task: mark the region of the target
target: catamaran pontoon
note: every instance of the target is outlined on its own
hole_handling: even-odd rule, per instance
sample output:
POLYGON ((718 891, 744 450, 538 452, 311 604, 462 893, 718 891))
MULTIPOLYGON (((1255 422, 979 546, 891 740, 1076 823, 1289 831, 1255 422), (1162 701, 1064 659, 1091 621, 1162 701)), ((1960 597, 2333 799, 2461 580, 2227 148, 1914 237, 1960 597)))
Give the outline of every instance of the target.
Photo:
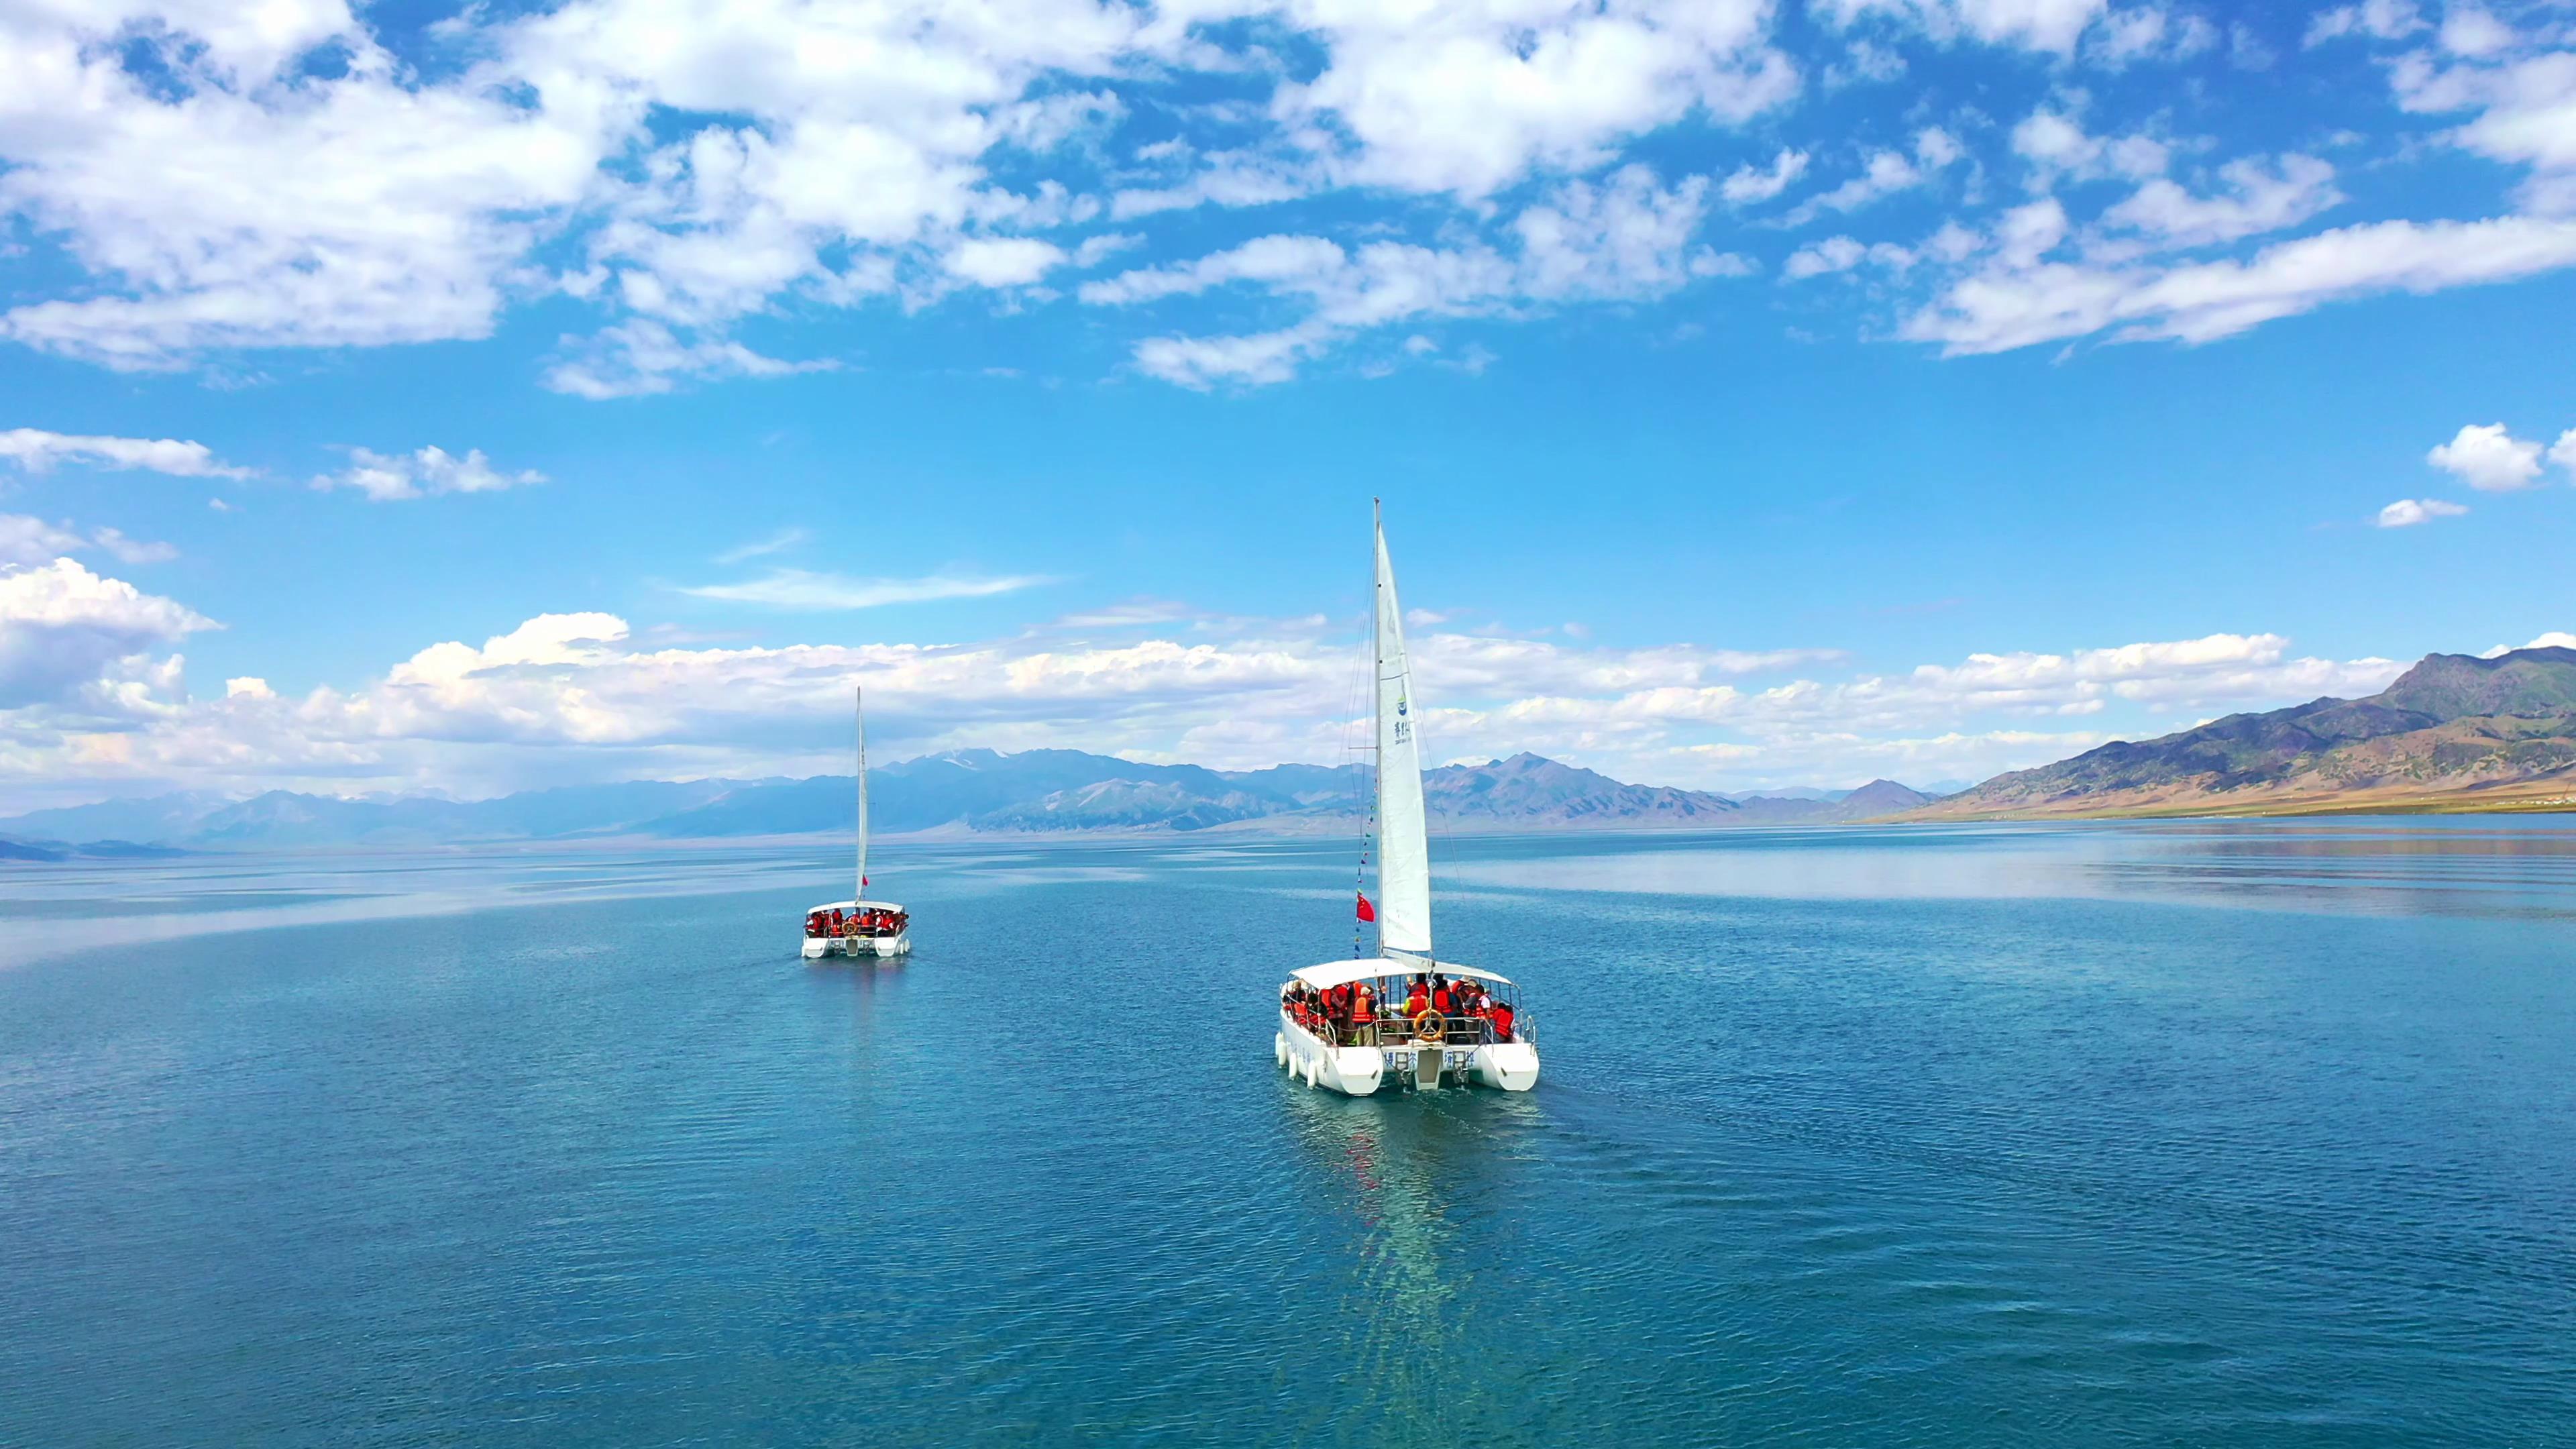
POLYGON ((1515 1091, 1533 1088, 1540 1069, 1533 1024, 1510 981, 1493 973, 1439 961, 1433 956, 1426 815, 1402 617, 1380 517, 1376 527, 1373 648, 1376 716, 1375 816, 1379 832, 1377 901, 1358 896, 1359 919, 1377 924, 1379 955, 1299 969, 1281 988, 1277 1063, 1312 1085, 1361 1096, 1388 1086, 1418 1088, 1475 1083, 1515 1091), (1422 989, 1423 1008, 1409 1011, 1417 983, 1422 989), (1450 989, 1474 982, 1472 992, 1450 989))
POLYGON ((856 899, 824 903, 806 913, 802 954, 805 959, 818 959, 829 955, 890 957, 910 953, 908 913, 897 903, 867 900, 869 822, 863 698, 863 690, 854 693, 857 734, 857 832, 856 899))

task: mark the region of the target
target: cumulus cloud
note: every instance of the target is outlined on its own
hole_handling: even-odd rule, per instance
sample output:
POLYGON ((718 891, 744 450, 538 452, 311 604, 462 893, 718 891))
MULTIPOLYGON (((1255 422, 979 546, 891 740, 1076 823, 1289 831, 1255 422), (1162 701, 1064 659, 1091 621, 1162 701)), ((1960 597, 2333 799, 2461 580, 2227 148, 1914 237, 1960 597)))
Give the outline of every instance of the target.
POLYGON ((2384 506, 2376 517, 2375 524, 2381 528, 2397 528, 2419 526, 2437 518, 2463 516, 2469 511, 2465 506, 2443 500, 2429 499, 2401 499, 2384 506))
POLYGON ((2513 438, 2503 424, 2464 425, 2450 441, 2433 447, 2427 454, 2427 462, 2481 491, 2510 491, 2530 487, 2538 481, 2542 470, 2542 444, 2513 438))
MULTIPOLYGON (((190 699, 169 646, 207 620, 66 563, 0 577, 9 617, 56 615, 83 629, 10 657, 12 700, 42 699, 48 725, 13 724, 0 773, 28 780, 129 780, 244 789, 283 784, 346 790, 429 786, 470 792, 600 778, 812 772, 839 765, 850 684, 870 689, 873 730, 891 753, 980 744, 1005 749, 1060 745, 1233 767, 1345 759, 1355 724, 1343 714, 1363 664, 1355 638, 1321 620, 1219 620, 1161 604, 1097 611, 1053 628, 977 643, 655 647, 616 614, 544 614, 480 642, 436 642, 355 685, 282 696, 255 674, 228 678, 221 698, 190 699)), ((1834 650, 1610 646, 1430 624, 1414 642, 1431 746, 1443 759, 1536 749, 1635 779, 1709 787, 1880 774, 1979 774, 2054 758, 2105 738, 2111 709, 2149 720, 2376 690, 2399 672, 2393 661, 2302 658, 2277 634, 2221 635, 2062 652, 1997 652, 1897 673, 1846 675, 1834 650)))
POLYGON ((186 635, 219 626, 175 601, 143 593, 122 580, 96 575, 71 558, 58 558, 45 565, 0 567, 0 712, 47 705, 93 709, 140 704, 165 688, 172 677, 167 662, 150 659, 151 650, 177 645, 186 635))
POLYGON ((152 471, 174 476, 246 479, 255 471, 222 463, 206 445, 192 441, 64 434, 28 428, 0 431, 0 456, 31 472, 43 472, 68 461, 106 469, 152 471))
POLYGON ((1769 200, 1779 195, 1806 171, 1810 157, 1805 151, 1782 148, 1767 167, 1742 166, 1728 176, 1720 188, 1722 199, 1731 205, 1743 206, 1769 200))
MULTIPOLYGON (((373 346, 493 337, 506 316, 539 306, 574 317, 535 372, 545 388, 605 401, 736 379, 781 379, 848 365, 797 345, 793 330, 839 310, 1056 306, 1063 276, 1144 249, 1124 281, 1201 299, 1189 323, 1110 317, 1139 372, 1192 386, 1277 381, 1383 321, 1462 315, 1517 321, 1581 302, 1632 302, 1784 262, 1701 244, 1709 205, 1751 209, 1826 171, 1831 181, 1775 218, 1791 228, 1831 218, 1877 261, 1936 260, 1906 276, 1905 325, 1864 328, 1974 352, 2093 334, 2207 340, 2346 297, 2502 281, 2572 264, 2557 222, 2576 215, 2576 61, 2560 28, 2487 7, 2369 0, 2318 16, 2310 40, 2370 39, 2401 109, 2442 119, 2429 141, 2519 169, 2514 213, 2479 221, 2386 220, 2283 242, 2279 255, 2176 258, 2304 226, 2342 200, 2333 168, 2309 153, 2243 155, 2196 174, 2168 174, 2224 140, 2164 134, 2174 109, 2093 98, 2142 65, 2216 47, 2214 23, 2159 0, 1825 0, 1802 14, 1767 0, 1551 0, 1375 8, 1320 0, 1201 0, 1158 6, 1017 0, 968 7, 777 0, 721 7, 629 0, 461 10, 427 40, 345 0, 239 7, 116 0, 0 14, 0 206, 44 260, 0 316, 0 337, 119 369, 215 365, 232 348, 373 346), (2032 51, 2048 59, 2049 99, 2006 129, 1975 109, 1906 108, 1902 138, 1802 105, 1808 85, 1903 75, 1900 45, 2032 51), (2075 207, 2082 181, 2121 180, 2130 194, 2096 213, 2077 207, 2045 265, 1969 265, 1921 235, 1869 236, 1860 226, 1901 196, 1941 202, 1940 237, 1997 232, 1996 179, 2075 207), (1336 276, 1211 277, 1267 238, 1325 242, 1343 254, 1336 276), (1757 128, 1766 154, 1705 177, 1671 170, 1676 132, 1740 158, 1757 128), (2085 115, 2156 115, 2137 134, 2087 134, 2085 115), (1106 228, 1187 208, 1226 213, 1130 233, 1106 228)), ((1833 252, 1780 246, 1805 276, 1833 252)))
POLYGON ((438 494, 489 492, 546 482, 544 475, 531 469, 509 472, 494 469, 480 450, 470 450, 460 458, 434 446, 425 446, 411 454, 384 455, 362 447, 351 449, 351 466, 339 472, 316 477, 312 485, 320 490, 353 489, 375 502, 411 500, 438 494))

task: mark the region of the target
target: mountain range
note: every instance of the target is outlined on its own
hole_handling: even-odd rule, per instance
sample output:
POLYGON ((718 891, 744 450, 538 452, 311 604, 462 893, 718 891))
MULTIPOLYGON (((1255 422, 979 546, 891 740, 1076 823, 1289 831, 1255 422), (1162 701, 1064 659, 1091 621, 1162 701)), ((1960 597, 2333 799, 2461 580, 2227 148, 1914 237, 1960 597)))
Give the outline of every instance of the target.
POLYGON ((2113 742, 2049 766, 2006 774, 1907 814, 1918 819, 2576 809, 2576 649, 2533 648, 2486 656, 2430 654, 2378 695, 2352 700, 2324 698, 2280 710, 2233 715, 2146 742, 2113 742))
MULTIPOLYGON (((803 779, 644 782, 539 790, 468 803, 428 797, 353 800, 275 790, 243 800, 193 792, 48 810, 0 821, 0 858, 119 854, 152 849, 237 850, 620 838, 691 839, 851 832, 856 781, 843 775, 803 779)), ((1349 828, 1366 802, 1364 766, 1283 765, 1250 772, 1149 764, 1077 751, 1044 749, 1009 754, 963 749, 870 770, 871 822, 880 833, 1264 830, 1321 831, 1349 828)), ((1478 765, 1454 765, 1426 772, 1426 796, 1435 825, 1453 832, 1837 823, 1919 807, 1931 797, 1883 779, 1851 792, 1737 796, 1636 785, 1527 753, 1478 765)))
MULTIPOLYGON (((1450 831, 1719 828, 1874 821, 2438 810, 2576 810, 2576 649, 2534 648, 2487 656, 2430 654, 2379 695, 2233 715, 2146 742, 2117 742, 1942 796, 1881 779, 1852 792, 1801 790, 1735 795, 1631 784, 1528 753, 1426 772, 1426 796, 1435 826, 1450 831)), ((599 839, 689 839, 848 833, 854 824, 855 780, 827 775, 805 779, 646 781, 540 790, 468 803, 427 796, 355 799, 275 791, 244 799, 189 792, 47 810, 0 821, 0 859, 121 858, 180 850, 241 850, 599 839)), ((1043 749, 1007 754, 971 748, 870 770, 872 822, 882 834, 1347 830, 1365 804, 1365 767, 1289 764, 1248 772, 1149 764, 1071 750, 1043 749)))

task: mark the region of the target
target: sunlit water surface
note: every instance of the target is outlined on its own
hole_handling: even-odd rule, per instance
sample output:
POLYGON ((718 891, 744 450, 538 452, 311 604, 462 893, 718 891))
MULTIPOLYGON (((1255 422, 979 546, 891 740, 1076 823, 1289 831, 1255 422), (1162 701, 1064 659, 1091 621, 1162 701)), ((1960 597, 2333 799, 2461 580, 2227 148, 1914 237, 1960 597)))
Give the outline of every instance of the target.
POLYGON ((900 966, 807 965, 794 954, 800 909, 846 890, 837 853, 809 847, 258 858, 5 868, 0 904, 0 1443, 1010 1443, 2086 1445, 2576 1444, 2576 834, 2562 819, 1440 841, 1442 951, 1526 983, 1547 1061, 1539 1091, 1344 1100, 1301 1088, 1272 1068, 1270 995, 1287 968, 1349 953, 1352 858, 1340 845, 1234 841, 884 846, 877 883, 914 910, 919 952, 900 966))

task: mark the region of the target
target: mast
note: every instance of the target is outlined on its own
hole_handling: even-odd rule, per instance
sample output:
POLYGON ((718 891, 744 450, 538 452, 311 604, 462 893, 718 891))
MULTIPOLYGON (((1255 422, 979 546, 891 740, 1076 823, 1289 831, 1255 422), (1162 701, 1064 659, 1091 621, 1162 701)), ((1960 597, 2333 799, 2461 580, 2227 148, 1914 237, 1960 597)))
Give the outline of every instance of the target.
POLYGON ((865 899, 868 884, 867 861, 869 837, 869 802, 865 748, 863 686, 854 686, 854 714, 856 723, 857 815, 857 850, 856 873, 857 886, 853 898, 853 906, 865 899))
POLYGON ((1417 719, 1411 714, 1411 681, 1399 600, 1383 530, 1382 507, 1373 505, 1375 556, 1373 644, 1376 713, 1379 901, 1377 905, 1380 952, 1432 956, 1426 809, 1421 773, 1417 719))

